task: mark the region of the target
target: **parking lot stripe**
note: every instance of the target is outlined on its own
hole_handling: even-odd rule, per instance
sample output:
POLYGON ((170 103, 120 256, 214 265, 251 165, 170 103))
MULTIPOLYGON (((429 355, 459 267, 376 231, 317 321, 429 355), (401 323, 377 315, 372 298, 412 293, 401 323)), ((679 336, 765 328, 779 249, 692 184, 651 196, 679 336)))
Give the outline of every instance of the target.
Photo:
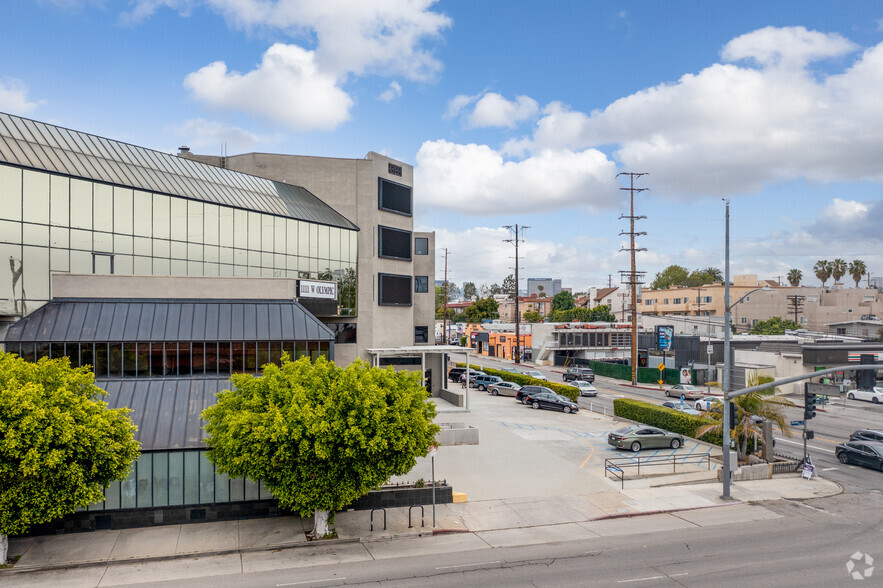
POLYGON ((591 451, 589 454, 580 466, 580 469, 583 469, 585 465, 589 462, 594 453, 594 447, 590 446, 591 451))

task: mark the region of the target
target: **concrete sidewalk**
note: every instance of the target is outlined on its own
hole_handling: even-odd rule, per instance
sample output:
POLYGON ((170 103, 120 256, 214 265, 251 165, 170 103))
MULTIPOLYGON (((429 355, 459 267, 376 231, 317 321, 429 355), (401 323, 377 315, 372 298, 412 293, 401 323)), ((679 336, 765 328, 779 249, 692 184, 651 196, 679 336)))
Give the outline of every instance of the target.
POLYGON ((786 498, 802 499, 832 495, 841 492, 838 485, 822 479, 805 480, 795 475, 733 484, 731 502, 720 500, 720 484, 695 484, 678 486, 631 488, 575 495, 487 500, 436 506, 436 529, 432 529, 432 507, 427 505, 422 527, 419 508, 413 509, 412 527, 408 527, 408 508, 388 509, 385 529, 381 512, 375 512, 372 532, 369 511, 338 512, 334 525, 339 539, 308 543, 306 535, 312 524, 311 518, 283 517, 90 532, 10 539, 9 556, 22 555, 14 567, 0 571, 0 584, 17 579, 23 581, 34 572, 89 566, 140 564, 178 559, 211 562, 232 554, 242 560, 246 555, 302 547, 311 553, 309 565, 344 560, 354 554, 351 545, 362 544, 372 557, 398 557, 418 553, 422 549, 466 549, 533 544, 765 519, 778 516, 770 510, 748 503, 786 498), (407 540, 452 533, 461 536, 428 543, 407 540))

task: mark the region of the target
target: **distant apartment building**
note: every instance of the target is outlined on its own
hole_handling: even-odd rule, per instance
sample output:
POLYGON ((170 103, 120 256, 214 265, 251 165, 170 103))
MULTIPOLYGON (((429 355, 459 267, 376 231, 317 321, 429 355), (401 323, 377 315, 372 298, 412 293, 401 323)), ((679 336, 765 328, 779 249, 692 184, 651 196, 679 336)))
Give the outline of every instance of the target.
MULTIPOLYGON (((552 299, 535 296, 519 297, 519 312, 521 316, 521 320, 524 320, 524 314, 527 312, 537 312, 544 317, 550 314, 552 309, 552 299)), ((498 313, 501 321, 506 322, 514 322, 516 314, 516 304, 514 299, 507 299, 498 302, 498 313)))
POLYGON ((531 296, 535 295, 539 297, 551 297, 562 291, 562 283, 560 279, 544 278, 527 278, 527 295, 531 296))
POLYGON ((575 303, 577 307, 587 308, 591 309, 600 306, 607 306, 616 318, 618 322, 631 322, 631 298, 629 290, 626 288, 613 286, 601 288, 595 287, 591 287, 587 294, 576 299, 575 303))

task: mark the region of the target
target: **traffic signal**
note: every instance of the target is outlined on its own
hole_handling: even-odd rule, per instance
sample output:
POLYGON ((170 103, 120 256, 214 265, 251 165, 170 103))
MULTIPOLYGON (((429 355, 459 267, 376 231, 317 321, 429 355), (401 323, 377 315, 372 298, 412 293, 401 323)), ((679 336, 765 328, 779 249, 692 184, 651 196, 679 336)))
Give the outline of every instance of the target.
POLYGON ((730 401, 729 404, 729 428, 731 431, 735 430, 737 419, 737 411, 736 406, 734 402, 730 401))
POLYGON ((810 420, 816 416, 815 393, 808 390, 806 386, 804 396, 804 420, 810 420))
MULTIPOLYGON (((876 384, 876 370, 865 370, 856 372, 857 388, 861 390, 871 390, 876 384)), ((872 365, 876 363, 876 358, 874 354, 860 354, 860 365, 872 365)))
POLYGON ((814 431, 810 430, 806 430, 804 438, 807 440, 813 440, 814 438, 814 431))

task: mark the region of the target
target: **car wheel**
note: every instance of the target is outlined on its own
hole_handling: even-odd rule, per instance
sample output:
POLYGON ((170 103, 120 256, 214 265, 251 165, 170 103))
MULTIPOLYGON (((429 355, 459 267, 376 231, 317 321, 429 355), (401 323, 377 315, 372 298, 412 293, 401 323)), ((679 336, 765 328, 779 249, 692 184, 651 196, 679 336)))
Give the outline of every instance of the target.
POLYGON ((632 452, 639 452, 641 449, 641 443, 636 441, 631 444, 630 448, 632 452))
POLYGON ((563 410, 565 414, 567 414, 571 413, 571 407, 567 406, 565 406, 563 410))
POLYGON ((847 397, 850 400, 854 400, 854 394, 850 393, 849 393, 847 397))
POLYGON ((497 389, 493 389, 492 391, 492 395, 494 396, 498 396, 498 392, 497 389))
POLYGON ((878 404, 879 403, 879 399, 875 396, 873 397, 872 398, 872 403, 878 404))
POLYGON ((673 439, 670 444, 671 448, 676 450, 677 449, 681 446, 681 443, 679 439, 673 439))
POLYGON ((846 453, 847 452, 840 452, 837 456, 838 459, 840 463, 844 464, 848 464, 848 457, 846 453))
POLYGON ((526 398, 522 398, 521 402, 525 405, 528 405, 529 403, 527 398, 525 397, 526 398))
POLYGON ((484 385, 479 385, 478 388, 479 391, 483 391, 487 389, 486 388, 484 385))
POLYGON ((670 391, 668 390, 665 391, 665 396, 667 397, 671 397, 670 391))
POLYGON ((535 400, 532 404, 532 408, 535 409, 539 409, 540 406, 538 402, 536 401, 535 400))

